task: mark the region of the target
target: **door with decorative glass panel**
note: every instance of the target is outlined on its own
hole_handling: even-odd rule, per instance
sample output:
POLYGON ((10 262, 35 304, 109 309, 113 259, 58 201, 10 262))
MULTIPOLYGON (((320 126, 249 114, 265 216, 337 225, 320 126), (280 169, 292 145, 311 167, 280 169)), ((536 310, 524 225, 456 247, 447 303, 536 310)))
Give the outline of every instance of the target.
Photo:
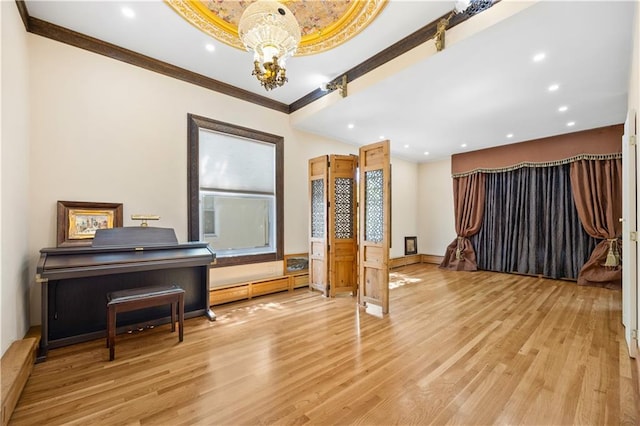
POLYGON ((364 305, 372 304, 381 308, 382 313, 389 313, 389 264, 391 196, 391 174, 389 146, 389 140, 361 147, 359 153, 359 287, 359 302, 364 305))
POLYGON ((354 297, 357 292, 357 243, 356 220, 356 183, 357 155, 331 155, 309 159, 309 171, 311 202, 311 225, 309 283, 310 288, 321 291, 327 296, 334 297, 337 293, 350 292, 354 297))
POLYGON ((355 297, 357 293, 357 261, 356 202, 356 177, 358 157, 353 155, 331 155, 329 161, 328 180, 329 184, 328 191, 328 231, 329 239, 328 244, 329 264, 329 293, 332 298, 338 293, 349 292, 355 297))
POLYGON ((328 160, 328 156, 322 156, 309 160, 309 182, 310 204, 310 228, 309 251, 309 288, 318 290, 323 292, 325 296, 329 296, 328 255, 328 245, 327 236, 328 232, 327 219, 327 213, 328 207, 326 202, 327 198, 328 160))
POLYGON ((380 306, 383 313, 388 313, 388 276, 390 209, 390 175, 389 140, 361 147, 360 157, 339 155, 323 156, 309 160, 309 184, 311 207, 309 284, 311 289, 321 290, 327 296, 342 292, 350 292, 354 295, 358 294, 360 304, 372 304, 380 306), (362 202, 358 211, 357 193, 362 202), (358 186, 358 164, 360 160, 360 169, 358 186))

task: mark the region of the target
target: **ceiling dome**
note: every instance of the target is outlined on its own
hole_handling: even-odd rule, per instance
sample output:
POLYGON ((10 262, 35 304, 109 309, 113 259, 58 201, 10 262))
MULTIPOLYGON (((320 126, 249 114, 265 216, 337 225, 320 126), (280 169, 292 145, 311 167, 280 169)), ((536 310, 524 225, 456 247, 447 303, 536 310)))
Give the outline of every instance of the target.
MULTIPOLYGON (((338 46, 356 35, 373 21, 386 4, 387 0, 333 0, 299 1, 292 0, 281 2, 292 12, 299 24, 301 33, 301 40, 295 55, 308 55, 322 52, 338 46)), ((243 12, 253 1, 249 0, 232 1, 226 0, 166 0, 167 4, 186 20, 204 32, 224 43, 242 50, 246 50, 238 35, 238 24, 243 12)))

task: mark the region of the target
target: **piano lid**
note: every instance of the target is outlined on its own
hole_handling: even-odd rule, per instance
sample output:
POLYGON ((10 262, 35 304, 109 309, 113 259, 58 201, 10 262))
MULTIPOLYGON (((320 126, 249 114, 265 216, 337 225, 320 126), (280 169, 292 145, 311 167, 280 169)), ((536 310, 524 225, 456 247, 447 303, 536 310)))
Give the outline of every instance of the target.
POLYGON ((215 254, 207 242, 198 242, 178 243, 173 229, 146 227, 125 227, 97 231, 92 247, 47 248, 40 250, 41 255, 37 268, 38 278, 53 279, 62 279, 100 275, 135 272, 154 269, 162 269, 208 265, 215 260, 215 254))

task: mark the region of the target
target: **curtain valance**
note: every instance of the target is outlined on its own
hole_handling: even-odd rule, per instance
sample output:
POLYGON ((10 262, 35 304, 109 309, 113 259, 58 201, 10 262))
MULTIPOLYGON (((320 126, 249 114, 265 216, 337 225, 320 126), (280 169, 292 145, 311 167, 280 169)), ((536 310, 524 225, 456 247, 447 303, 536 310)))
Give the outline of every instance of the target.
POLYGON ((621 158, 622 145, 621 140, 624 130, 622 124, 589 130, 486 149, 460 154, 452 155, 452 178, 471 175, 477 173, 491 173, 511 171, 524 167, 545 167, 561 165, 581 160, 609 160, 621 158))

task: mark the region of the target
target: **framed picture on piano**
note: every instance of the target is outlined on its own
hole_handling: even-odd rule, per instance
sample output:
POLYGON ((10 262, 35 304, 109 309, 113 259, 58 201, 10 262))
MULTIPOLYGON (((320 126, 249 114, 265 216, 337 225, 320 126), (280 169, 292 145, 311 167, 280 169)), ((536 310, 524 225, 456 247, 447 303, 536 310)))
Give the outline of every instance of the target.
POLYGON ((96 229, 107 229, 123 226, 123 207, 122 203, 89 202, 69 201, 57 201, 57 247, 85 246, 91 246, 96 229))

